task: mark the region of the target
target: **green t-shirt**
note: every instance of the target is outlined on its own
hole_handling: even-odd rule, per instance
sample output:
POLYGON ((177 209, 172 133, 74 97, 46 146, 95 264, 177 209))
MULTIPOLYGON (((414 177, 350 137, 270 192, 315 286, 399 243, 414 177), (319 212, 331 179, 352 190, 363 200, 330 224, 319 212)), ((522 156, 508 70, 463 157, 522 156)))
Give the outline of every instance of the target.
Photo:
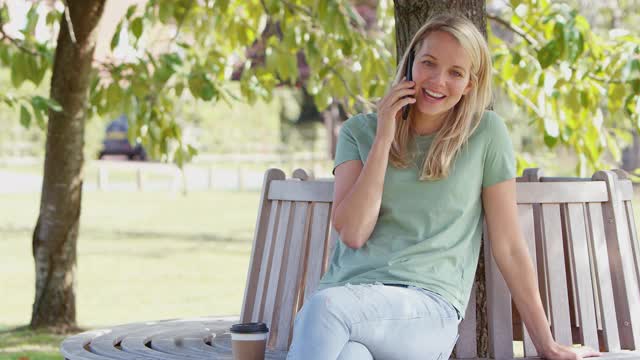
MULTIPOLYGON (((418 174, 427 150, 436 135, 416 136, 414 149, 418 151, 416 166, 405 169, 398 169, 389 164, 386 171, 380 213, 370 238, 360 249, 351 249, 339 240, 336 245, 329 268, 321 280, 319 289, 346 284, 387 283, 411 285, 433 291, 446 298, 464 316, 476 270, 482 234, 483 216, 481 193, 483 188, 515 177, 515 157, 507 129, 500 117, 492 111, 486 111, 475 131, 453 161, 447 178, 436 181, 419 181, 418 174)), ((348 160, 360 160, 365 162, 374 140, 377 126, 377 113, 356 115, 345 122, 340 132, 336 152, 335 167, 348 160)))

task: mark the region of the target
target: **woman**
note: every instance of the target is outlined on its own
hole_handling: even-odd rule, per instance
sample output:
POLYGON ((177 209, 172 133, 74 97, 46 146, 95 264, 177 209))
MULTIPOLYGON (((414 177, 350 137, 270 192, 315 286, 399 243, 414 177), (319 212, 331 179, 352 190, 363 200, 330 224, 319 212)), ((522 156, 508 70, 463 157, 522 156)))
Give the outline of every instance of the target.
POLYGON ((332 221, 340 237, 327 272, 320 282, 319 289, 302 308, 295 321, 293 339, 287 359, 447 359, 457 341, 457 329, 466 308, 477 264, 484 216, 492 239, 492 252, 539 353, 546 358, 573 359, 598 354, 588 349, 580 354, 553 341, 541 302, 532 265, 518 225, 515 195, 515 161, 512 147, 505 125, 495 113, 485 110, 491 98, 491 61, 486 41, 470 21, 460 16, 442 15, 431 19, 416 33, 403 57, 390 90, 378 105, 377 113, 355 116, 343 124, 338 142, 334 169, 335 183, 332 221), (410 106, 408 119, 402 118, 403 106, 410 106), (403 79, 408 66, 414 81, 403 79))

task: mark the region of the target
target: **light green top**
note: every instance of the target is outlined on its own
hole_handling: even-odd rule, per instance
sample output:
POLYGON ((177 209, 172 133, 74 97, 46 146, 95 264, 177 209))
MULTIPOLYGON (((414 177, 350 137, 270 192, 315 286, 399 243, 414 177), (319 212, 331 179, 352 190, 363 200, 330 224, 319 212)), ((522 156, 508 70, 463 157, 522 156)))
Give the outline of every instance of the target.
MULTIPOLYGON (((380 282, 411 285, 433 291, 446 298, 464 316, 476 270, 482 233, 483 215, 481 193, 483 188, 515 177, 515 158, 511 142, 505 125, 498 115, 486 110, 477 128, 455 158, 447 178, 435 181, 418 181, 418 171, 435 135, 416 136, 415 149, 419 150, 415 166, 405 169, 398 169, 389 164, 386 171, 380 213, 370 238, 360 249, 351 249, 338 240, 328 270, 320 281, 319 289, 350 283, 357 284, 380 282)), ((345 122, 340 132, 336 152, 335 167, 349 160, 360 160, 365 162, 374 140, 377 124, 377 113, 356 115, 345 122)))

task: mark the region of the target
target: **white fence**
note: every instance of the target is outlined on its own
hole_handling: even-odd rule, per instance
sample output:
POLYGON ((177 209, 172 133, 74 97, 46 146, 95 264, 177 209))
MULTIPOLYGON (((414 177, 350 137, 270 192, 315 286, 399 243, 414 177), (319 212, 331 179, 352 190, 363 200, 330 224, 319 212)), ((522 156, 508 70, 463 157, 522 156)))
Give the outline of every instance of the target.
MULTIPOLYGON (((179 192, 213 190, 260 190, 264 173, 269 167, 278 167, 290 175, 295 168, 303 168, 319 178, 331 177, 332 162, 324 153, 284 153, 282 154, 208 154, 200 155, 181 169, 173 164, 150 162, 123 161, 119 159, 97 160, 90 160, 85 163, 84 174, 84 189, 90 191, 164 191, 179 192)), ((32 158, 15 158, 13 159, 0 159, 0 193, 40 191, 42 184, 42 159, 32 158)))
MULTIPOLYGON (((255 154, 201 155, 191 163, 185 165, 182 170, 173 164, 105 160, 93 161, 89 167, 93 166, 97 168, 94 173, 96 177, 95 188, 99 191, 128 190, 143 191, 191 191, 214 190, 259 190, 262 185, 264 172, 271 167, 277 167, 282 169, 290 175, 295 168, 304 168, 317 178, 331 177, 332 162, 324 154, 304 153, 294 153, 290 154, 255 154)), ((90 186, 91 181, 85 177, 85 184, 90 186)))

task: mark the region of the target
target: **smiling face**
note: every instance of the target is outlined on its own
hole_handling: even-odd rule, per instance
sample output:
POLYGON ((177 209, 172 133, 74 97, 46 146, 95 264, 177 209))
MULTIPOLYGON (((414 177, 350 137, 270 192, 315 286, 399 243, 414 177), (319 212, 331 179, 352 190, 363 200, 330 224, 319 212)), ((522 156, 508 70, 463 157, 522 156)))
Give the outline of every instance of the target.
POLYGON ((455 37, 445 31, 436 31, 429 34, 416 49, 415 59, 412 70, 413 80, 416 84, 416 103, 414 103, 414 113, 419 121, 427 121, 439 118, 451 109, 460 101, 461 97, 470 91, 472 85, 470 81, 471 59, 455 37))

